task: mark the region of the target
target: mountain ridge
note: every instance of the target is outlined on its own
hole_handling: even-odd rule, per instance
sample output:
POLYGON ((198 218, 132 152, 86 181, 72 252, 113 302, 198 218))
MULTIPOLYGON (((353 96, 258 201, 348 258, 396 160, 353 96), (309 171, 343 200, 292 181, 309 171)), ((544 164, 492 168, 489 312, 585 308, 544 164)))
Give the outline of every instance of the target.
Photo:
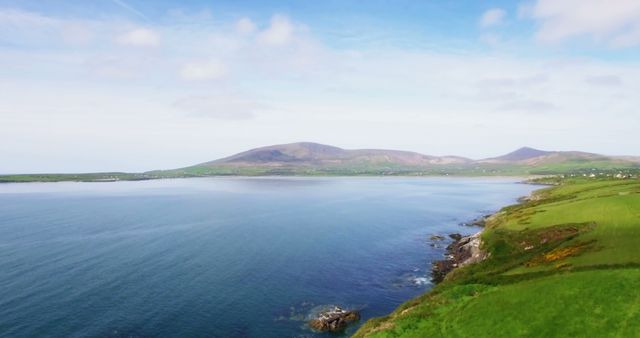
POLYGON ((610 156, 587 152, 577 151, 547 151, 525 146, 504 155, 474 160, 466 157, 451 155, 438 156, 434 155, 428 155, 411 151, 369 148, 363 149, 346 149, 334 146, 311 142, 294 142, 296 143, 279 144, 253 148, 233 155, 199 164, 200 165, 210 165, 234 163, 248 163, 253 162, 257 163, 274 162, 292 162, 345 159, 354 156, 380 156, 412 158, 416 161, 420 159, 430 163, 513 163, 527 163, 531 164, 533 159, 545 159, 557 161, 562 156, 568 159, 579 159, 598 160, 609 159, 621 161, 640 162, 640 157, 632 156, 610 156))
POLYGON ((347 149, 311 142, 297 142, 293 143, 273 145, 255 148, 219 159, 202 163, 200 165, 241 164, 275 164, 280 163, 295 164, 302 164, 303 162, 321 164, 326 162, 347 161, 365 161, 386 162, 410 165, 420 165, 444 163, 467 163, 473 161, 467 158, 456 156, 433 156, 409 151, 382 149, 347 149))
POLYGON ((610 156, 578 151, 547 151, 528 147, 524 147, 500 156, 476 160, 458 156, 433 156, 410 151, 379 149, 345 149, 333 146, 310 142, 298 142, 256 148, 218 159, 180 168, 164 170, 156 170, 138 173, 106 172, 75 174, 26 174, 0 175, 0 183, 13 182, 43 182, 76 181, 105 182, 123 180, 134 180, 218 176, 380 176, 395 175, 418 176, 490 176, 575 175, 595 177, 636 177, 640 172, 640 156, 610 156))
POLYGON ((624 157, 608 156, 592 153, 576 151, 548 151, 528 147, 524 147, 500 156, 476 160, 458 156, 437 156, 408 151, 383 149, 345 149, 334 146, 311 142, 292 143, 272 145, 250 149, 233 155, 184 168, 175 169, 174 171, 186 175, 206 176, 211 175, 385 175, 407 174, 428 175, 510 175, 547 174, 593 170, 612 170, 618 168, 640 168, 640 158, 630 156, 624 157))

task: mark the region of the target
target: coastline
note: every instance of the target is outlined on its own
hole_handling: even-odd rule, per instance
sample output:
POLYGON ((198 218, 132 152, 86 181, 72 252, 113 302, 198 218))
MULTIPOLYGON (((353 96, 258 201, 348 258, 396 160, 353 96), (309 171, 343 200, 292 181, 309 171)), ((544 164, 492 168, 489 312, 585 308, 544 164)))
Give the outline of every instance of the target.
POLYGON ((506 208, 521 207, 532 201, 538 200, 539 191, 555 185, 543 182, 535 181, 529 178, 516 183, 523 184, 537 185, 542 186, 526 195, 517 198, 515 203, 504 206, 495 212, 474 219, 466 223, 462 223, 461 226, 469 226, 481 228, 477 232, 466 236, 458 234, 448 234, 454 240, 446 247, 445 258, 432 263, 432 280, 434 287, 420 296, 408 300, 391 313, 383 317, 370 319, 360 327, 352 337, 364 337, 370 334, 393 327, 392 322, 386 321, 395 317, 397 313, 404 314, 414 309, 421 300, 437 296, 442 290, 455 273, 464 267, 471 268, 491 257, 491 253, 483 248, 485 244, 482 238, 489 226, 498 219, 506 208), (373 328, 367 327, 373 323, 373 328))
POLYGON ((453 269, 443 280, 428 291, 403 303, 392 312, 365 322, 352 337, 447 337, 452 336, 509 337, 520 331, 524 337, 543 331, 548 337, 586 336, 638 336, 640 325, 636 322, 624 322, 629 313, 636 313, 638 297, 637 282, 640 275, 640 259, 637 255, 638 224, 640 207, 640 179, 621 177, 605 179, 584 177, 537 179, 535 184, 545 183, 545 187, 531 189, 527 196, 493 214, 481 232, 482 247, 489 254, 485 260, 453 269), (602 307, 602 312, 584 312, 595 304, 602 307), (572 324, 558 326, 559 321, 572 324), (611 322, 624 324, 611 327, 611 322))
POLYGON ((367 178, 381 178, 394 177, 413 178, 417 179, 424 178, 473 178, 496 179, 522 179, 524 184, 535 184, 527 182, 529 180, 546 177, 545 175, 537 175, 533 174, 495 175, 451 174, 357 174, 350 175, 340 174, 316 174, 310 175, 300 174, 280 175, 276 174, 270 175, 245 175, 239 174, 197 175, 171 176, 151 176, 145 173, 91 173, 87 174, 4 174, 0 175, 0 184, 21 183, 53 183, 64 182, 87 183, 110 183, 143 181, 200 178, 254 178, 258 179, 281 178, 354 178, 358 177, 367 178))
POLYGON ((483 233, 484 229, 481 230, 471 235, 465 236, 454 234, 449 235, 454 239, 446 248, 445 259, 439 260, 432 263, 432 277, 431 279, 434 284, 438 284, 444 281, 449 274, 456 269, 462 267, 482 261, 488 257, 487 253, 482 248, 482 241, 481 237, 483 233), (452 235, 458 235, 457 237, 452 235))
POLYGON ((490 257, 490 253, 483 249, 483 245, 482 236, 488 223, 500 213, 505 207, 522 205, 528 202, 536 200, 535 194, 543 188, 554 186, 553 184, 531 181, 530 177, 529 179, 517 183, 541 186, 541 188, 533 190, 530 194, 522 196, 516 199, 516 204, 505 206, 493 213, 476 218, 467 223, 463 223, 464 226, 479 227, 479 231, 470 235, 464 236, 456 233, 448 235, 454 240, 446 248, 445 259, 434 261, 432 264, 432 281, 436 285, 446 280, 447 276, 456 269, 481 262, 490 257))

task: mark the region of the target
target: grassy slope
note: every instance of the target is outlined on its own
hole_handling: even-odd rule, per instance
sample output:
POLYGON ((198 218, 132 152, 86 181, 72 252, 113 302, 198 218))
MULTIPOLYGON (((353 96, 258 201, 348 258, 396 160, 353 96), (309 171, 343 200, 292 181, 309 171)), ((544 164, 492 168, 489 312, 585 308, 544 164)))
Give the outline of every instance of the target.
POLYGON ((640 255, 638 249, 640 237, 640 180, 579 180, 538 192, 532 200, 524 204, 505 208, 491 219, 483 235, 485 248, 491 252, 491 258, 481 263, 454 271, 445 281, 428 293, 403 305, 389 316, 369 321, 356 333, 355 337, 429 337, 433 336, 460 337, 568 337, 629 337, 640 336, 640 255))

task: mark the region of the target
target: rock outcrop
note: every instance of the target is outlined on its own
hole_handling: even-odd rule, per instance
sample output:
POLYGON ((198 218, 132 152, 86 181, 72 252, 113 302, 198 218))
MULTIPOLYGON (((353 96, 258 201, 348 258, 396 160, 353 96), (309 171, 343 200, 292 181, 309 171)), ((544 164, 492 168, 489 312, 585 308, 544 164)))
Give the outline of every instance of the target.
POLYGON ((456 268, 481 261, 485 259, 487 255, 481 248, 481 231, 471 236, 462 236, 458 234, 449 235, 454 241, 447 248, 446 259, 434 262, 432 269, 432 280, 437 283, 442 281, 449 272, 456 268))
POLYGON ((337 306, 335 306, 330 309, 319 313, 316 318, 309 321, 309 325, 312 329, 320 331, 329 331, 334 332, 343 330, 348 325, 359 320, 360 316, 359 312, 354 310, 345 310, 337 306))

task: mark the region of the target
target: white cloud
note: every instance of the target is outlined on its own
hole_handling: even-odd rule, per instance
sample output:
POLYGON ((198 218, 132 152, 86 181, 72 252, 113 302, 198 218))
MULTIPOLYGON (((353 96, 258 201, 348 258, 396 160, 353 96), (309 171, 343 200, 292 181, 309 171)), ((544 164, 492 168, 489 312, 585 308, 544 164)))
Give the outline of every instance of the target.
POLYGON ((221 61, 214 59, 211 60, 191 62, 183 65, 179 73, 180 77, 184 80, 193 81, 200 81, 215 80, 223 78, 227 73, 227 67, 221 61))
MULTIPOLYGON (((83 170, 105 170, 105 161, 118 170, 144 170, 175 167, 212 159, 250 146, 310 139, 346 147, 387 147, 414 150, 429 153, 445 152, 477 157, 493 155, 503 148, 519 146, 533 139, 538 147, 562 146, 602 152, 633 152, 640 148, 638 108, 640 104, 640 68, 637 61, 573 59, 552 59, 539 53, 522 58, 504 53, 447 52, 441 49, 385 47, 381 45, 360 49, 353 43, 348 51, 324 44, 299 22, 276 15, 268 26, 243 37, 237 29, 238 21, 173 20, 144 26, 162 33, 163 53, 156 53, 111 43, 127 27, 136 27, 130 21, 86 20, 30 15, 13 16, 11 26, 30 24, 30 29, 6 29, 0 40, 12 42, 0 46, 0 134, 11 142, 0 146, 0 156, 17 159, 3 164, 1 170, 79 170, 78 163, 87 163, 83 170), (68 22, 87 23, 94 33, 90 43, 74 48, 61 48, 60 29, 68 22), (42 160, 42 143, 58 149, 56 162, 42 160), (76 144, 101 144, 108 156, 93 149, 72 147, 76 144), (138 154, 145 154, 149 160, 141 167, 138 154), (122 125, 123 118, 139 122, 122 125), (243 92, 228 92, 224 88, 237 88, 243 92), (176 78, 188 81, 176 86, 176 78), (61 160, 82 157, 85 161, 61 160), (211 153, 211 144, 221 145, 211 153), (37 50, 15 46, 36 46, 37 50)), ((85 42, 89 37, 75 36, 72 28, 69 41, 85 42)))
POLYGON ((288 17, 281 15, 274 15, 271 19, 270 26, 259 34, 258 39, 259 42, 268 45, 275 45, 273 46, 285 45, 292 41, 294 34, 294 26, 288 18, 288 17))
POLYGON ((252 33, 256 30, 256 26, 254 22, 251 19, 247 18, 241 18, 236 22, 235 27, 236 31, 241 34, 243 35, 247 35, 252 33))
POLYGON ((154 47, 160 45, 160 35, 155 31, 151 29, 147 28, 138 28, 127 32, 117 37, 116 41, 120 44, 125 45, 140 47, 154 47))
POLYGON ((501 24, 506 16, 506 11, 500 8, 494 8, 488 10, 484 12, 481 18, 479 23, 481 27, 489 27, 501 24))
POLYGON ((640 0, 617 0, 613 1, 601 0, 538 0, 527 11, 528 15, 539 22, 539 27, 535 37, 540 41, 546 43, 557 43, 570 38, 581 37, 589 37, 595 41, 614 47, 630 47, 640 44, 640 0))

